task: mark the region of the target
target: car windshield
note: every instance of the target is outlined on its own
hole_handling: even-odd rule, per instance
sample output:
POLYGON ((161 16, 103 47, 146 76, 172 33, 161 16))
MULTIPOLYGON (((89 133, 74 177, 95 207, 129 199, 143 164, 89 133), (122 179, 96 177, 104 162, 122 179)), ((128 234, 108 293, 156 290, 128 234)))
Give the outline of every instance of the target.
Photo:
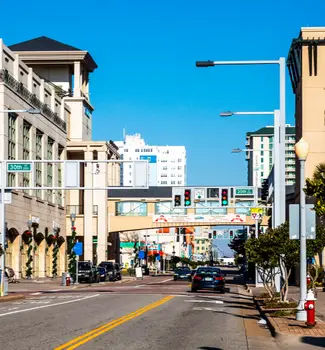
POLYGON ((217 268, 199 268, 196 273, 199 274, 221 274, 221 270, 217 268))
POLYGON ((89 262, 79 262, 78 266, 80 270, 81 269, 82 270, 91 269, 91 266, 89 262))

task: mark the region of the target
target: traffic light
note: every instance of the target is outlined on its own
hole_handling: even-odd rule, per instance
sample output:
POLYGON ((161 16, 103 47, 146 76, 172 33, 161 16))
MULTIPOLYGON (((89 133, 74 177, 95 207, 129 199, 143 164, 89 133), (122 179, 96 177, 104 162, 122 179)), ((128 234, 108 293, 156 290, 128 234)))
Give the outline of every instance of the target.
POLYGON ((234 235, 233 236, 233 232, 231 229, 229 232, 230 239, 233 239, 234 235))
POLYGON ((221 194, 221 206, 228 206, 228 189, 222 189, 221 194))
POLYGON ((268 179, 264 179, 262 183, 261 198, 264 202, 265 201, 268 199, 269 192, 269 188, 268 179))
POLYGON ((209 233, 208 235, 209 239, 212 239, 212 233, 209 233))
POLYGON ((176 230, 176 242, 179 242, 179 228, 174 229, 176 230))
POLYGON ((213 238, 216 239, 216 231, 214 229, 213 234, 213 238))
POLYGON ((181 206, 181 195, 175 195, 174 198, 174 206, 176 207, 181 206))
POLYGON ((184 206, 186 207, 191 206, 191 190, 189 189, 185 189, 184 194, 184 206))

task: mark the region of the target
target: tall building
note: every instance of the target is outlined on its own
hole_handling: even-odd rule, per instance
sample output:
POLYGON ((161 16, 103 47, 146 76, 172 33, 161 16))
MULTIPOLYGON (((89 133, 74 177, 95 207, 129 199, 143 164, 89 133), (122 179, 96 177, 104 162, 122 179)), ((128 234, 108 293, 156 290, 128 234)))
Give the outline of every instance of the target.
MULTIPOLYGON (((324 67, 325 61, 325 27, 312 27, 308 28, 302 28, 298 37, 293 39, 289 52, 287 62, 293 91, 295 95, 295 111, 297 142, 302 137, 309 143, 309 151, 305 166, 305 173, 306 177, 312 177, 317 165, 325 162, 325 126, 324 119, 325 101, 324 97, 325 85, 325 71, 324 67)), ((297 168, 296 195, 295 197, 298 202, 300 190, 299 185, 300 165, 297 161, 297 168)))
MULTIPOLYGON (((274 126, 267 126, 255 131, 246 133, 246 148, 254 151, 246 152, 246 159, 248 162, 248 185, 261 187, 263 179, 267 179, 273 167, 273 156, 272 152, 273 148, 274 130, 274 126)), ((295 141, 295 127, 288 124, 286 128, 285 155, 285 179, 286 185, 291 185, 295 184, 295 153, 294 149, 295 141)))
MULTIPOLYGON (((186 185, 186 150, 184 146, 156 146, 146 145, 140 134, 135 134, 133 135, 126 135, 124 141, 116 141, 115 143, 118 147, 118 151, 120 154, 122 159, 134 161, 137 160, 149 160, 149 186, 182 186, 186 185)), ((126 164, 121 172, 121 183, 125 186, 133 186, 135 179, 134 164, 126 164)))

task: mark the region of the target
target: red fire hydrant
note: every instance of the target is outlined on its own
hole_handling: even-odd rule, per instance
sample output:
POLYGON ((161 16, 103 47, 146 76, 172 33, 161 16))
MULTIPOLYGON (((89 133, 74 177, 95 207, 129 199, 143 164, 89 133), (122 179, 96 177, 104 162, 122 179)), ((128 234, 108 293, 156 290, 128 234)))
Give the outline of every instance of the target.
POLYGON ((316 323, 315 318, 315 300, 317 300, 314 296, 314 294, 312 290, 309 290, 307 294, 305 305, 305 309, 307 313, 307 319, 306 323, 307 327, 314 327, 316 323))
POLYGON ((67 276, 66 279, 66 286, 70 286, 71 280, 70 276, 67 276))
POLYGON ((306 277, 307 281, 307 288, 309 288, 311 283, 311 278, 309 274, 308 273, 306 277))

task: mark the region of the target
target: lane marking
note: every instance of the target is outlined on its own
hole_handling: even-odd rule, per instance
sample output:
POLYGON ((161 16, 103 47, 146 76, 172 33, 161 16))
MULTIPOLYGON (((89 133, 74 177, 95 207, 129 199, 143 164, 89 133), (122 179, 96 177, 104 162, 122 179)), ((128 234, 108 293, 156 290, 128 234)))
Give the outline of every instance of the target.
POLYGON ((224 309, 223 308, 219 309, 221 308, 218 309, 206 307, 194 307, 193 310, 198 311, 213 311, 217 312, 224 311, 224 309))
POLYGON ((165 282, 173 280, 173 278, 171 278, 158 282, 155 283, 165 283, 165 282))
POLYGON ((167 296, 159 300, 128 314, 107 323, 88 332, 69 341, 68 342, 57 347, 53 350, 72 350, 86 343, 102 334, 107 332, 118 326, 147 312, 167 302, 173 298, 173 296, 167 296))
POLYGON ((43 293, 40 292, 36 292, 34 293, 29 294, 31 295, 39 295, 43 293))
POLYGON ((209 303, 222 304, 225 302, 218 300, 184 300, 184 302, 200 303, 209 303))
POLYGON ((62 305, 79 301, 82 301, 91 298, 99 296, 101 294, 94 294, 96 295, 92 295, 77 299, 53 304, 39 306, 26 309, 18 310, 0 314, 0 317, 6 316, 8 315, 20 313, 34 310, 56 306, 62 305))

